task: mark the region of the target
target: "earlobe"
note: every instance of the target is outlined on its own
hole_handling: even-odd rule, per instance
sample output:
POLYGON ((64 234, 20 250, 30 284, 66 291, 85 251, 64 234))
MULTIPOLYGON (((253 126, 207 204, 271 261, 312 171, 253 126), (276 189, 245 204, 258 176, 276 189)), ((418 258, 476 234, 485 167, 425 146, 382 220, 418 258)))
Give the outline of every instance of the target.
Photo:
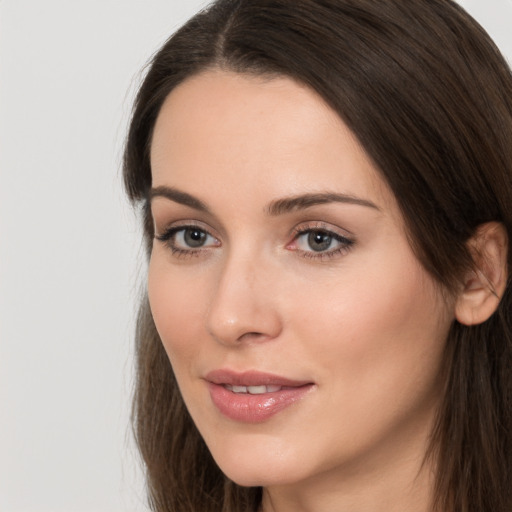
POLYGON ((455 314, 457 320, 464 325, 475 325, 485 322, 496 310, 506 287, 508 277, 507 266, 508 240, 507 234, 503 224, 496 222, 489 222, 479 226, 474 234, 468 242, 474 265, 473 269, 467 274, 460 293, 456 301, 455 314))

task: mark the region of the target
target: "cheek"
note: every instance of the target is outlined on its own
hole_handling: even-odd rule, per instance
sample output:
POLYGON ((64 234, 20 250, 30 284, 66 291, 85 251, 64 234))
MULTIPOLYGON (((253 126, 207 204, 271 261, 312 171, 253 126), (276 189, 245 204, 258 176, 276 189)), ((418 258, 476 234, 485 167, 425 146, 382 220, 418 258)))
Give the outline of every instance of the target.
POLYGON ((166 262, 164 257, 156 253, 151 258, 148 275, 148 295, 150 306, 155 324, 166 351, 174 367, 183 360, 192 359, 199 351, 200 340, 199 331, 202 325, 201 320, 206 316, 206 307, 204 299, 207 295, 204 279, 194 279, 179 269, 174 269, 166 262))
POLYGON ((297 321, 294 334, 312 358, 319 360, 327 372, 326 379, 337 382, 347 396, 364 398, 378 406, 378 401, 387 393, 405 394, 413 387, 430 387, 438 375, 445 341, 451 321, 448 307, 430 278, 414 259, 406 258, 387 265, 365 265, 366 272, 346 272, 343 279, 338 279, 310 291, 300 303, 296 303, 292 315, 297 321))
POLYGON ((297 353, 301 354, 298 363, 314 362, 315 379, 324 398, 316 419, 326 437, 333 440, 321 448, 327 460, 331 460, 331 453, 343 453, 349 458, 358 456, 371 446, 377 446, 395 433, 418 432, 427 428, 440 395, 440 374, 446 337, 451 321, 443 301, 427 275, 415 264, 405 266, 389 266, 382 272, 354 273, 352 278, 346 273, 343 280, 317 288, 304 296, 304 300, 295 302, 294 310, 290 313, 296 320, 292 338, 298 340, 297 353))

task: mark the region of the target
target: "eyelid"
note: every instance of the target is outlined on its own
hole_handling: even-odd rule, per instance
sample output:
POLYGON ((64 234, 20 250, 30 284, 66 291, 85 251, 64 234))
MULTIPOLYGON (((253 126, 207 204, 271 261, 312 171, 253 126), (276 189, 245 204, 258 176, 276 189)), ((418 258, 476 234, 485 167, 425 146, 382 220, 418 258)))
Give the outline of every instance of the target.
POLYGON ((213 234, 211 228, 198 221, 192 220, 176 221, 171 223, 161 232, 155 228, 155 233, 154 238, 164 244, 169 249, 175 258, 183 258, 199 256, 221 245, 219 238, 213 234), (203 232, 215 242, 195 247, 181 247, 176 243, 175 236, 182 231, 188 230, 186 229, 196 229, 203 232))
POLYGON ((295 238, 297 236, 305 232, 318 230, 319 231, 323 231, 334 234, 348 240, 355 241, 354 234, 349 231, 348 230, 323 221, 309 221, 305 222, 302 222, 293 227, 290 233, 290 236, 295 238))
POLYGON ((180 229, 195 228, 203 231, 217 239, 219 238, 213 229, 208 225, 200 221, 184 219, 185 220, 173 221, 167 224, 162 229, 158 229, 155 222, 154 233, 154 237, 159 239, 165 236, 172 231, 176 231, 180 229))
POLYGON ((305 258, 319 261, 331 259, 337 256, 342 256, 350 251, 355 242, 353 234, 346 230, 321 221, 314 221, 310 222, 302 223, 293 228, 291 233, 292 239, 287 245, 286 248, 295 252, 305 258), (297 247, 297 240, 302 236, 315 231, 323 232, 331 236, 338 242, 338 246, 332 249, 328 249, 324 251, 305 250, 297 247))

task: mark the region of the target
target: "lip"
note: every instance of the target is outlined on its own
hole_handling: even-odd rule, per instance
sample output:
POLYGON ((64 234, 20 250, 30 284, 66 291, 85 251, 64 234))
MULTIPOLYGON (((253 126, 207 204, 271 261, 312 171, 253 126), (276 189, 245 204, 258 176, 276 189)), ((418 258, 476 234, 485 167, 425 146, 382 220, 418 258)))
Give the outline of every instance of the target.
POLYGON ((212 401, 221 414, 234 421, 246 423, 261 423, 269 419, 301 399, 314 388, 314 383, 306 380, 295 380, 264 372, 250 371, 240 373, 229 370, 224 369, 212 371, 205 376, 212 401), (225 388, 225 386, 279 386, 280 390, 258 394, 242 393, 236 393, 225 388))

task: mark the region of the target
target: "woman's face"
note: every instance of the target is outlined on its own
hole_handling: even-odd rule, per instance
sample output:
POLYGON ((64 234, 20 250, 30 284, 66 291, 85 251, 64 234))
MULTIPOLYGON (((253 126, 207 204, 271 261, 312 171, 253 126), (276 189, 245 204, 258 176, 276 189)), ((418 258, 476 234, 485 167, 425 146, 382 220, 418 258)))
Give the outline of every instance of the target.
POLYGON ((153 187, 151 206, 156 232, 149 269, 149 298, 155 323, 169 357, 187 407, 220 468, 241 485, 286 485, 349 475, 378 468, 421 464, 441 386, 441 362, 445 340, 453 317, 453 303, 442 294, 411 251, 396 200, 355 138, 336 114, 315 93, 287 78, 268 79, 210 70, 190 79, 171 92, 158 116, 151 148, 153 187))

